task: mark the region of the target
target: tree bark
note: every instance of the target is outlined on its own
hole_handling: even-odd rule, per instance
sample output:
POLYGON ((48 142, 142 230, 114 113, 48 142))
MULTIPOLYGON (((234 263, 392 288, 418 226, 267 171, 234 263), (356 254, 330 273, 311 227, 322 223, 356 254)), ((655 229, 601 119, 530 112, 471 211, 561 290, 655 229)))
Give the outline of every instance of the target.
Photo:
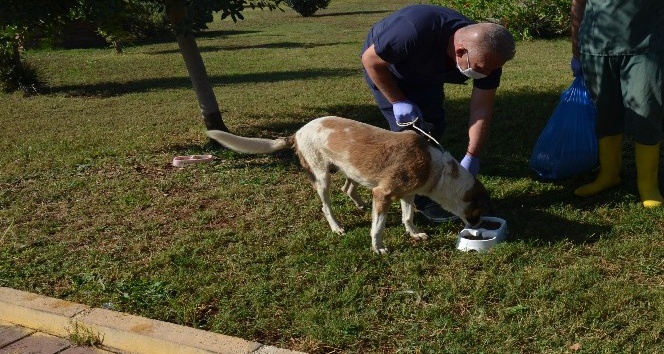
POLYGON ((123 45, 122 41, 116 40, 112 42, 112 43, 116 51, 116 54, 123 54, 123 45))
POLYGON ((170 21, 176 29, 176 38, 181 53, 185 62, 189 76, 193 86, 205 125, 208 130, 220 130, 228 132, 228 128, 224 124, 222 116, 203 61, 194 36, 189 31, 185 30, 186 26, 187 13, 185 1, 181 0, 167 0, 167 10, 170 21))
POLYGON ((181 34, 176 36, 177 41, 188 71, 201 111, 207 130, 222 130, 227 132, 228 128, 225 125, 213 90, 210 84, 208 75, 194 36, 190 34, 181 34))
POLYGON ((12 44, 12 59, 14 63, 15 68, 17 69, 22 67, 22 65, 20 53, 21 37, 17 34, 12 44))

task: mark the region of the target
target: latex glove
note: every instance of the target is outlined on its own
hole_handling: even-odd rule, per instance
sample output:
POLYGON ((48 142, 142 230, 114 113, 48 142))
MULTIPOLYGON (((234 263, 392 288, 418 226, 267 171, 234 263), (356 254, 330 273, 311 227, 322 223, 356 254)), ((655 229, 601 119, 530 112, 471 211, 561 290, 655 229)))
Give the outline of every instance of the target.
POLYGON ((572 57, 570 64, 572 72, 574 77, 581 77, 583 76, 582 67, 580 62, 578 58, 572 57))
POLYGON ((406 126, 413 122, 417 117, 419 121, 423 121, 423 117, 420 110, 414 103, 406 99, 393 103, 393 110, 395 117, 397 125, 402 126, 406 126))
POLYGON ((473 176, 477 176, 479 172, 480 168, 480 161, 479 157, 475 157, 467 153, 460 163, 462 167, 463 167, 470 172, 473 176))

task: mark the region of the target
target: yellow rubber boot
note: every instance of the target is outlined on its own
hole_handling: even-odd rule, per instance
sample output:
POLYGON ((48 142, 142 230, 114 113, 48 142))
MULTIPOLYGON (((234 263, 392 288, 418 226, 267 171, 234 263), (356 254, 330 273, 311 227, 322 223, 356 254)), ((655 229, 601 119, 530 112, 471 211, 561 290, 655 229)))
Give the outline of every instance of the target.
POLYGON ((594 195, 619 184, 621 180, 619 175, 621 167, 622 157, 622 134, 607 136, 599 139, 598 144, 600 170, 595 181, 577 188, 573 193, 578 196, 585 197, 594 195))
POLYGON ((653 207, 659 207, 664 201, 658 187, 658 172, 660 152, 660 144, 652 145, 644 145, 635 143, 635 158, 637 174, 637 183, 638 189, 643 205, 648 208, 653 207))

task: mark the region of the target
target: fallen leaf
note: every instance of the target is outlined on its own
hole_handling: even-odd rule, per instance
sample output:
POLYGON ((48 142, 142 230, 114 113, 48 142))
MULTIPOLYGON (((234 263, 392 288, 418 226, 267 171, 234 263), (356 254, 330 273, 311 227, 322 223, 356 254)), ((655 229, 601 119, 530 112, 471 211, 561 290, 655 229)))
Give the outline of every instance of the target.
POLYGON ((570 350, 577 351, 581 349, 581 345, 580 343, 576 343, 572 345, 569 348, 570 350))

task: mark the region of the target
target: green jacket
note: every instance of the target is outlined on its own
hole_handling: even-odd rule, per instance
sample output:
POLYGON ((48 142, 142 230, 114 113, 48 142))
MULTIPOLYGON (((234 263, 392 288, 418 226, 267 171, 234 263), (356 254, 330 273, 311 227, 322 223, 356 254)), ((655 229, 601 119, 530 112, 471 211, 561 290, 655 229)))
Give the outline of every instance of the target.
POLYGON ((584 16, 579 29, 579 49, 581 53, 595 55, 624 55, 639 54, 664 51, 664 0, 587 0, 584 16))

